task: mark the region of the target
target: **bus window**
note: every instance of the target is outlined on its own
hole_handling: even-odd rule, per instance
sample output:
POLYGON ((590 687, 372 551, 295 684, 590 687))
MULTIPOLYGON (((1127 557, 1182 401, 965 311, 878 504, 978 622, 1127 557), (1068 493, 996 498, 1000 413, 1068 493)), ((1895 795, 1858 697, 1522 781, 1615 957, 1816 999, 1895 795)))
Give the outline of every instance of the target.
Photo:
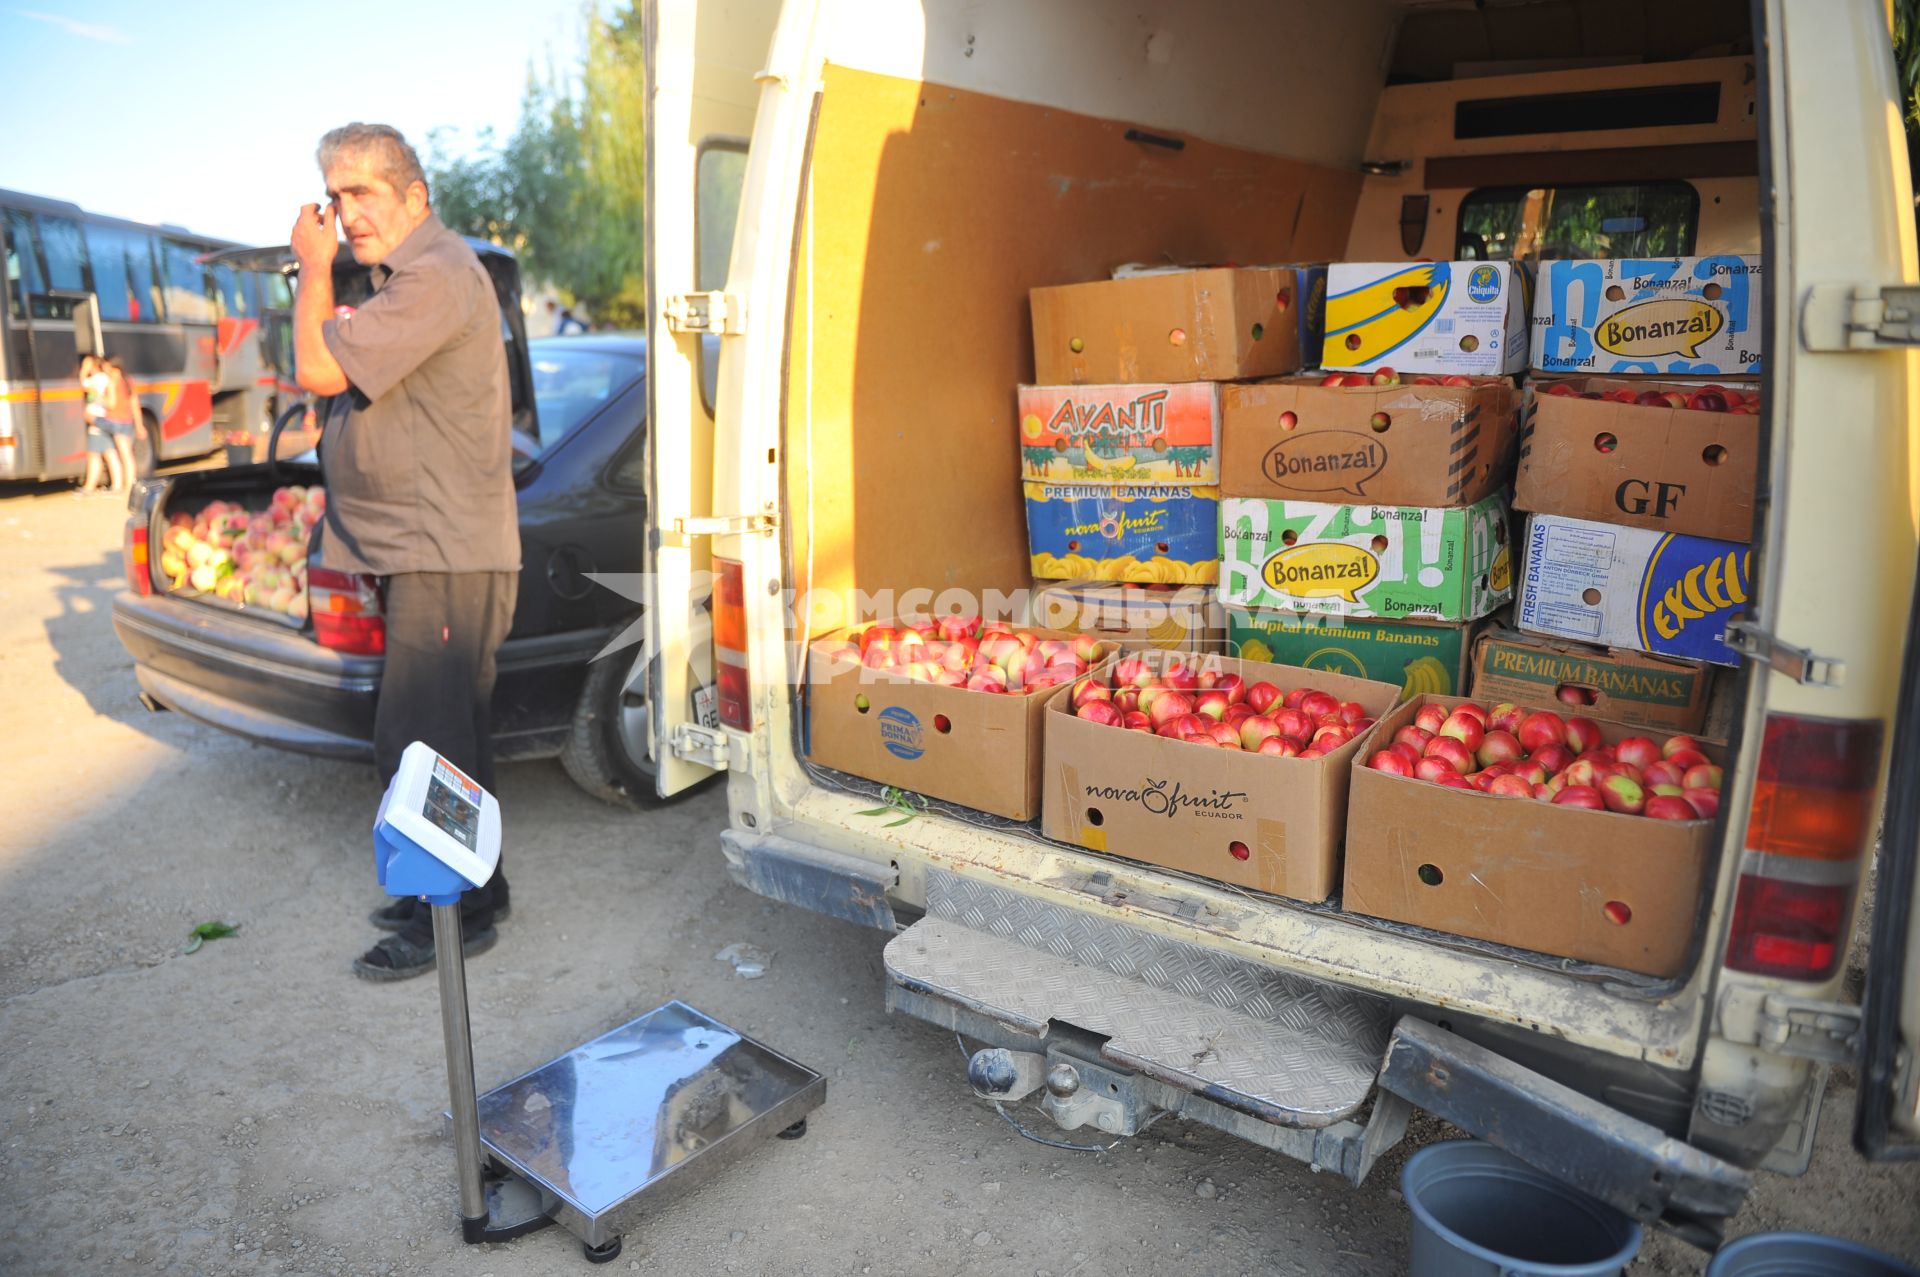
POLYGON ((92 263, 95 286, 102 320, 129 322, 155 322, 159 319, 151 255, 151 236, 121 227, 89 223, 84 231, 92 263))
POLYGON ((1550 188, 1490 188, 1473 191, 1461 203, 1455 256, 1462 259, 1527 260, 1614 257, 1662 257, 1691 254, 1698 220, 1699 196, 1690 184, 1676 180, 1636 184, 1569 186, 1550 188))
POLYGON ((273 310, 290 310, 292 305, 292 292, 286 276, 276 273, 262 275, 265 308, 273 310))
POLYGON ((10 209, 0 210, 0 232, 4 237, 9 313, 16 319, 25 319, 28 298, 45 292, 30 222, 26 214, 10 209))
POLYGON ((166 311, 170 322, 212 323, 216 315, 211 286, 206 272, 195 260, 201 250, 170 239, 162 239, 161 245, 164 270, 166 311))
POLYGON ((230 266, 221 265, 213 268, 213 275, 219 306, 220 318, 241 319, 252 317, 255 308, 253 299, 252 278, 251 274, 236 271, 230 266))
MULTIPOLYGON (((79 224, 71 219, 42 215, 37 218, 49 289, 80 293, 92 292, 92 283, 79 224)), ((66 319, 71 317, 75 299, 47 297, 33 298, 33 316, 37 318, 66 319)))

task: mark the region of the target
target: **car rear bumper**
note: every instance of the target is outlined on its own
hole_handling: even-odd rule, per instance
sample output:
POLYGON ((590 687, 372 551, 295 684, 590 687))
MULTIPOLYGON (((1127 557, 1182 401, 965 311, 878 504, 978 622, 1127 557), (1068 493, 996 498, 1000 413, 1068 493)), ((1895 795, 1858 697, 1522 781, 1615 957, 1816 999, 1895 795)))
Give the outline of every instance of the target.
POLYGON ((379 657, 347 655, 322 647, 300 631, 271 622, 246 619, 199 603, 121 592, 112 603, 115 632, 134 659, 141 689, 161 704, 220 729, 267 745, 330 757, 371 758, 374 712, 383 661, 379 657))

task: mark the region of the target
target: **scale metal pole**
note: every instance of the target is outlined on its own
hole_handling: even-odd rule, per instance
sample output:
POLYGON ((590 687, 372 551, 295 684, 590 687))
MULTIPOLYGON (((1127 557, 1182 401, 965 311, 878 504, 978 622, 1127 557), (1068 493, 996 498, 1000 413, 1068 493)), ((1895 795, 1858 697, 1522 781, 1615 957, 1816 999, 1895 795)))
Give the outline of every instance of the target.
POLYGON ((433 929, 441 1006, 463 1229, 468 1232, 486 1228, 488 1209, 483 1185, 476 1089, 472 1058, 460 907, 457 903, 432 906, 433 929))

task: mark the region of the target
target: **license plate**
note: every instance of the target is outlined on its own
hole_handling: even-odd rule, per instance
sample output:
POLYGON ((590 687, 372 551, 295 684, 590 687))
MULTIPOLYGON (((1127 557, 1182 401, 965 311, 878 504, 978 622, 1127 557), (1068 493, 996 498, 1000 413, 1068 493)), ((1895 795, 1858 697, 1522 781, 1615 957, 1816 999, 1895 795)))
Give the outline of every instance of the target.
POLYGON ((696 687, 693 691, 694 717, 701 726, 717 730, 721 726, 717 708, 717 695, 713 687, 696 687))

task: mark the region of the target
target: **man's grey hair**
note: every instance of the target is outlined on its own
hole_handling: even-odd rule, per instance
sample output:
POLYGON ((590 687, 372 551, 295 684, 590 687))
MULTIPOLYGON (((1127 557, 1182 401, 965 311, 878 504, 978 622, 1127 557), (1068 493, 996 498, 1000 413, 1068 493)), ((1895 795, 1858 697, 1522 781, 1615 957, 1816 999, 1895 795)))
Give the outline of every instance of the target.
POLYGON ((323 176, 343 154, 370 159, 375 173, 402 195, 416 180, 426 186, 426 177, 416 153, 398 130, 386 125, 354 122, 329 131, 322 137, 317 150, 317 161, 323 176))

